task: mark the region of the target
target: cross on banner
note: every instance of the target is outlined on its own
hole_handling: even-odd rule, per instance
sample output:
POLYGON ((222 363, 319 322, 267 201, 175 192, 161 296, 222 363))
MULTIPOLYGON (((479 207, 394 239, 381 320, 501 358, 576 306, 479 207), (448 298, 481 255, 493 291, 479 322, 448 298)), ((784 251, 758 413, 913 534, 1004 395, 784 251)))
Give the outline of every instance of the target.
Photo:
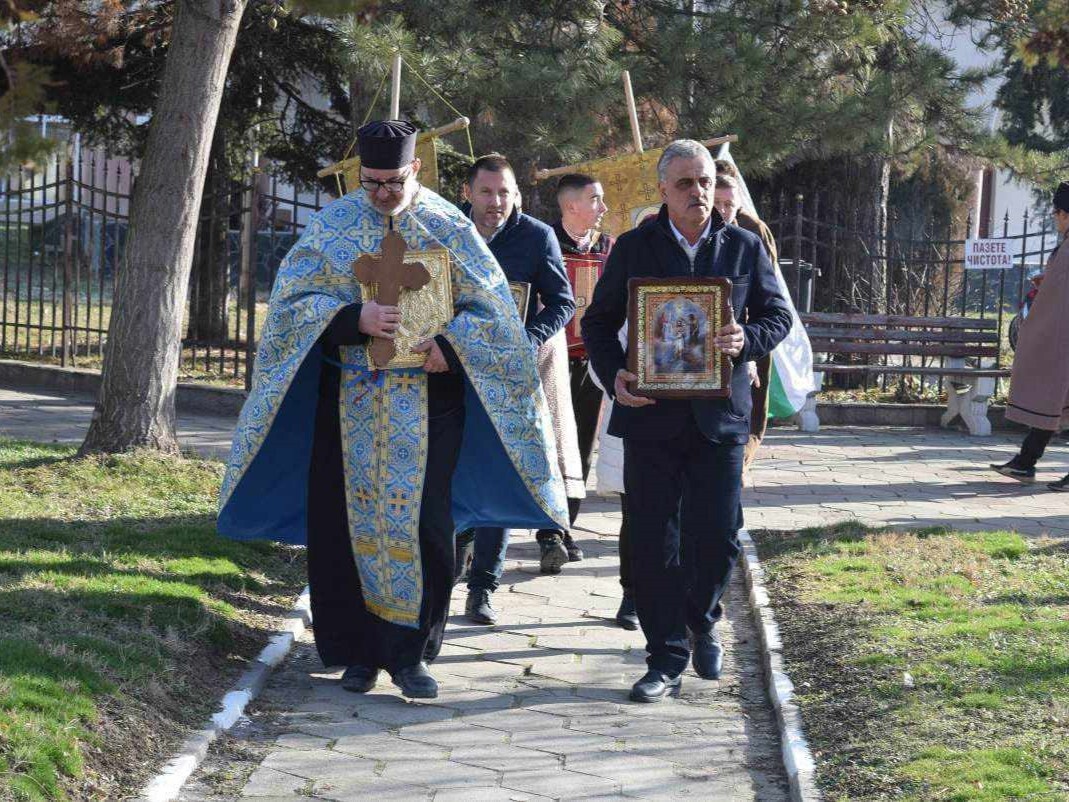
POLYGON ((362 506, 366 506, 372 500, 372 496, 365 488, 358 488, 354 495, 357 502, 362 506))
MULTIPOLYGON (((380 256, 362 255, 353 264, 353 273, 361 283, 377 285, 376 301, 381 305, 398 306, 402 289, 419 290, 431 281, 431 273, 422 262, 403 262, 407 246, 400 234, 390 230, 382 241, 380 256)), ((396 354, 396 347, 392 339, 374 337, 369 350, 372 362, 379 368, 384 368, 396 354)))

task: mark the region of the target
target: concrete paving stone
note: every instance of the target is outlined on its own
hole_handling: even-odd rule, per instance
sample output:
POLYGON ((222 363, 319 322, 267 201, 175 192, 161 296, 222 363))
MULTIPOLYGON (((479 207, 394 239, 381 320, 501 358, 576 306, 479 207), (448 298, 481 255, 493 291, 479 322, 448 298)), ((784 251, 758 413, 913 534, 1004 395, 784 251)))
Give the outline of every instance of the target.
POLYGON ((372 800, 386 802, 416 802, 422 800, 430 800, 433 794, 432 789, 391 778, 372 776, 346 780, 326 779, 315 783, 312 790, 312 796, 317 799, 331 800, 333 802, 353 802, 357 800, 372 800))
POLYGON ((434 796, 434 802, 539 802, 550 798, 535 794, 515 791, 498 787, 484 786, 486 787, 473 787, 458 789, 447 789, 436 792, 434 796))
POLYGON ((373 773, 376 763, 370 760, 329 750, 289 750, 277 749, 269 753, 260 766, 307 779, 344 779, 373 773))
POLYGON ((383 735, 349 736, 340 738, 332 746, 333 751, 365 758, 377 762, 404 761, 415 761, 427 759, 445 759, 449 757, 450 747, 439 744, 431 744, 385 734, 383 735))
POLYGON ((625 714, 613 717, 603 717, 578 718, 570 720, 567 728, 576 731, 610 736, 614 738, 647 737, 673 734, 673 725, 669 722, 636 718, 625 714))
POLYGON ((508 732, 474 725, 480 717, 471 716, 450 721, 401 727, 397 732, 399 738, 451 748, 458 748, 468 746, 489 746, 508 743, 508 732))
POLYGON ((419 784, 425 784, 436 789, 440 789, 471 786, 497 786, 499 774, 493 770, 446 760, 425 760, 419 762, 418 767, 408 763, 387 763, 381 776, 385 779, 391 779, 412 783, 418 780, 419 784))
POLYGON ((463 714, 479 711, 484 711, 508 709, 516 706, 516 700, 512 695, 459 687, 450 687, 440 684, 438 699, 430 700, 425 700, 422 704, 450 709, 463 714))
POLYGON ((385 725, 377 722, 352 719, 351 712, 345 711, 347 718, 343 720, 324 719, 320 718, 287 719, 287 726, 297 732, 333 740, 341 737, 380 734, 386 730, 385 725))
POLYGON ((569 730, 557 731, 546 731, 533 732, 515 732, 510 739, 511 745, 526 749, 530 749, 555 755, 564 756, 578 752, 600 751, 609 752, 622 750, 625 743, 622 739, 618 740, 613 737, 569 730))
POLYGON ((452 750, 448 760, 458 763, 476 766, 500 772, 531 769, 541 767, 561 767, 561 757, 555 754, 503 744, 473 747, 461 747, 452 750))
POLYGON ((447 720, 455 716, 456 712, 448 708, 405 701, 398 696, 393 704, 368 704, 357 707, 352 715, 361 720, 376 722, 389 727, 393 727, 447 720))
POLYGON ((276 747, 291 749, 305 749, 312 750, 329 748, 332 739, 320 736, 315 736, 299 732, 293 732, 281 735, 275 742, 276 747))
POLYGON ((563 770, 541 769, 531 769, 504 773, 501 782, 502 788, 541 794, 556 799, 585 799, 595 794, 608 795, 618 795, 621 790, 617 782, 604 778, 563 770))
POLYGON ((290 795, 294 795, 304 790, 310 784, 311 780, 261 765, 255 769, 241 791, 241 797, 274 797, 290 795))

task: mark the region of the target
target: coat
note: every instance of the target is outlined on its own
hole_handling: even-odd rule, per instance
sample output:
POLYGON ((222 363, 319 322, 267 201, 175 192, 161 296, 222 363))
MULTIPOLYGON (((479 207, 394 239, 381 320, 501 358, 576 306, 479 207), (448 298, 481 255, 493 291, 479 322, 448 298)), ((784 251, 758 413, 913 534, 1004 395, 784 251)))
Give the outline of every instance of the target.
POLYGON ((1007 419, 1041 430, 1054 431, 1069 428, 1069 318, 1069 247, 1064 239, 1052 255, 1044 272, 1044 277, 1027 318, 1022 322, 1012 370, 1011 387, 1006 413, 1007 419))
POLYGON ((660 400, 654 405, 632 409, 615 403, 608 432, 625 439, 668 440, 683 430, 691 416, 709 441, 724 444, 745 444, 750 437, 750 384, 746 362, 768 355, 789 331, 792 320, 789 304, 781 294, 773 268, 758 236, 731 225, 726 225, 715 211, 709 235, 697 252, 693 265, 671 232, 666 205, 657 217, 621 235, 610 255, 605 270, 582 321, 582 333, 592 365, 604 387, 611 393, 618 370, 626 366, 626 354, 616 337, 627 316, 629 278, 648 277, 682 280, 691 276, 728 278, 732 281, 731 305, 746 335, 742 353, 733 360, 731 399, 660 400))

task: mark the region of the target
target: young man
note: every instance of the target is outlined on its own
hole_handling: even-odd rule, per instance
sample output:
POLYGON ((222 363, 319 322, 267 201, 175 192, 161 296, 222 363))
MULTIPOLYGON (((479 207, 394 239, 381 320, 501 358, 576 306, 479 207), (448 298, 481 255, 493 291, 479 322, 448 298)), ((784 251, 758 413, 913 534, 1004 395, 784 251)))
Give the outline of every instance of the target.
MULTIPOLYGON (((1028 316, 1021 327, 1014 359, 1006 418, 1030 427, 1019 453, 1007 463, 990 465, 997 472, 1026 483, 1034 482, 1035 467, 1054 433, 1069 427, 1069 327, 1066 321, 1069 314, 1069 244, 1069 182, 1061 182, 1053 196, 1053 217, 1059 241, 1043 273, 1043 279, 1028 316)), ((1049 489, 1061 492, 1069 491, 1069 474, 1047 485, 1049 489)))
MULTIPOLYGON (((575 312, 575 304, 555 235, 550 227, 519 211, 519 193, 512 167, 500 153, 479 158, 469 170, 465 193, 468 202, 466 210, 509 282, 521 282, 531 285, 525 327, 533 352, 537 352, 539 372, 549 408, 549 416, 557 446, 556 452, 569 501, 585 495, 567 375, 566 348, 563 329, 575 312)), ((497 616, 490 599, 498 587, 508 543, 508 530, 498 527, 482 527, 458 537, 458 550, 463 550, 465 540, 475 539, 469 576, 466 615, 474 623, 493 624, 497 616)), ((563 542, 567 526, 539 528, 538 535, 542 564, 558 571, 569 558, 563 542)))
POLYGON ((609 431, 625 441, 624 481, 630 522, 634 591, 639 620, 647 638, 648 672, 632 687, 632 700, 652 703, 679 691, 682 673, 690 659, 700 677, 715 680, 721 673, 723 649, 714 627, 722 612, 720 601, 740 550, 738 539, 743 451, 749 435, 750 396, 746 362, 767 355, 789 331, 791 315, 759 238, 734 226, 726 226, 712 205, 716 169, 706 148, 694 140, 677 140, 665 148, 658 164, 658 181, 663 205, 657 217, 620 236, 582 322, 583 337, 594 369, 615 400, 609 431), (698 276, 731 278, 733 319, 715 333, 714 346, 732 359, 731 399, 655 400, 630 394, 626 383, 637 378, 626 370, 626 357, 617 335, 627 316, 629 278, 652 277, 668 279, 698 276))
MULTIPOLYGON (((613 238, 600 232, 598 227, 607 209, 601 184, 589 175, 573 173, 559 178, 556 196, 561 218, 553 225, 576 301, 576 314, 567 327, 567 332, 571 394, 584 484, 588 478, 597 435, 602 392, 591 378, 588 359, 581 339, 580 324, 582 316, 592 297, 593 289, 604 268, 604 264, 613 245, 613 238)), ((565 537, 565 545, 570 561, 582 560, 582 552, 569 533, 565 537)), ((580 500, 569 498, 570 518, 573 525, 579 512, 580 500)), ((552 565, 542 564, 543 573, 556 573, 552 565)))
POLYGON ((497 264, 470 222, 451 204, 418 184, 420 161, 414 156, 416 129, 409 122, 392 120, 367 124, 359 130, 360 185, 315 215, 279 269, 261 339, 252 390, 241 414, 221 494, 219 532, 240 539, 268 537, 307 545, 316 645, 325 665, 345 665, 342 687, 358 693, 374 688, 380 668, 387 670, 406 697, 433 698, 438 686, 425 665, 439 653, 454 576, 454 526, 553 526, 567 521, 563 482, 551 461, 534 354, 497 264), (399 305, 385 305, 364 297, 354 272, 430 275, 429 264, 452 286, 453 308, 441 334, 414 345, 412 351, 427 355, 422 367, 381 369, 370 361, 370 348, 395 342, 406 321, 399 305), (488 475, 496 492, 486 492, 488 475))

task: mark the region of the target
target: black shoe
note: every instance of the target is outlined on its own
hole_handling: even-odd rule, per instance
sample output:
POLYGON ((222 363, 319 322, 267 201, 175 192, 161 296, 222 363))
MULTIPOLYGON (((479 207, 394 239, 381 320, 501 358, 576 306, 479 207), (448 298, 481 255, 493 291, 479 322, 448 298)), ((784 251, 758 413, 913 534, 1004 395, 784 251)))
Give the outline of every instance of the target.
POLYGON ((633 685, 630 695, 630 699, 635 702, 652 703, 661 701, 665 696, 678 696, 681 690, 681 675, 671 677, 655 669, 650 669, 640 680, 633 685))
POLYGON ((1048 489, 1057 492, 1065 492, 1069 491, 1069 473, 1066 476, 1059 480, 1047 484, 1048 489))
POLYGON ((615 618, 618 625, 625 630, 634 631, 639 628, 639 621, 636 610, 634 598, 633 594, 625 592, 615 618))
POLYGON ((701 678, 709 680, 718 680, 721 675, 723 660, 723 648, 718 633, 714 630, 707 634, 697 635, 691 634, 691 660, 694 670, 701 678))
POLYGON ((392 682, 401 689, 402 695, 409 698, 425 699, 436 698, 438 694, 438 685, 436 681, 430 674, 425 664, 421 663, 400 669, 392 675, 392 682))
POLYGON ((542 574, 559 574, 563 565, 569 561, 569 555, 559 535, 554 534, 553 536, 540 540, 539 545, 541 553, 540 560, 540 570, 542 574))
POLYGON ((1023 468, 1017 463, 1016 458, 1004 464, 991 464, 990 467, 997 472, 1003 475, 1017 480, 1023 483, 1030 483, 1034 482, 1035 476, 1035 468, 1023 468))
POLYGON ((491 625, 497 622, 497 614, 491 604, 491 592, 483 589, 473 589, 468 592, 465 608, 465 613, 468 620, 478 624, 491 625))
POLYGON ((582 561, 584 557, 583 551, 575 542, 569 533, 565 533, 563 537, 563 544, 565 548, 569 562, 573 562, 582 561))
POLYGON ((342 676, 340 682, 342 688, 348 691, 356 693, 367 693, 375 687, 379 671, 375 668, 359 665, 354 665, 348 667, 342 676))

